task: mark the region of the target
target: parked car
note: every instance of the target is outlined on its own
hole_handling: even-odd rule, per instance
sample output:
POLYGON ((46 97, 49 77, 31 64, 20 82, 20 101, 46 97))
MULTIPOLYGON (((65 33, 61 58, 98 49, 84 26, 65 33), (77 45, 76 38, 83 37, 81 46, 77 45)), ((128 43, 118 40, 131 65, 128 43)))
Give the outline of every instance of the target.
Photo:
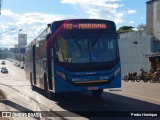
POLYGON ((15 60, 13 63, 16 67, 17 63, 15 60))
POLYGON ((8 71, 6 67, 2 67, 1 69, 1 73, 8 73, 8 71))
POLYGON ((14 63, 13 64, 18 67, 20 66, 19 62, 18 61, 14 61, 14 63))
POLYGON ((15 66, 20 67, 20 63, 21 62, 17 61, 17 65, 15 66))
POLYGON ((2 61, 1 64, 4 65, 5 65, 5 61, 2 61))
POLYGON ((3 69, 6 69, 6 67, 1 67, 1 73, 3 69))
POLYGON ((20 68, 23 69, 24 69, 24 65, 22 61, 20 64, 20 68))

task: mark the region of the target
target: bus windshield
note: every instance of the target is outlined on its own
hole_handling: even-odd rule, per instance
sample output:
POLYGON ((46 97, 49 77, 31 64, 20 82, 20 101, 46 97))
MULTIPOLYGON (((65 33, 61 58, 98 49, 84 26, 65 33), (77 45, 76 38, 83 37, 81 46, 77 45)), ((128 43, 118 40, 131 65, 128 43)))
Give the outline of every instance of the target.
POLYGON ((75 32, 65 32, 58 35, 57 36, 56 45, 55 43, 56 55, 57 57, 60 62, 73 63, 82 63, 101 62, 107 62, 115 60, 117 55, 117 39, 115 35, 114 34, 110 34, 104 31, 99 30, 98 32, 75 32))

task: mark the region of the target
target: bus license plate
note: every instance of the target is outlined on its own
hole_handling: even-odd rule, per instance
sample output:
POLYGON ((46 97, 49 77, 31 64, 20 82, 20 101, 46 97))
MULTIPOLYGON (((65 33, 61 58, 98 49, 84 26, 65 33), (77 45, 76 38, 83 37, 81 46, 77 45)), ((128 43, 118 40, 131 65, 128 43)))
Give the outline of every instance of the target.
POLYGON ((87 90, 98 90, 98 87, 88 87, 87 90))

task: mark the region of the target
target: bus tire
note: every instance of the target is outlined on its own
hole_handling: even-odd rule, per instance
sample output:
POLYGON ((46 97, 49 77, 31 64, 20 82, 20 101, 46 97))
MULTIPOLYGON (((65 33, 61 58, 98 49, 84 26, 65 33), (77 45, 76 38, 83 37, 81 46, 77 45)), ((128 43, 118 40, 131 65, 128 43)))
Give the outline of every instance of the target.
POLYGON ((46 94, 48 99, 52 99, 52 92, 50 92, 49 87, 48 89, 47 78, 46 74, 44 74, 44 90, 46 94))
POLYGON ((30 80, 31 88, 34 92, 34 87, 32 77, 32 73, 30 73, 30 80))
POLYGON ((103 89, 98 89, 100 90, 95 90, 91 91, 93 96, 96 97, 100 97, 103 91, 103 89))

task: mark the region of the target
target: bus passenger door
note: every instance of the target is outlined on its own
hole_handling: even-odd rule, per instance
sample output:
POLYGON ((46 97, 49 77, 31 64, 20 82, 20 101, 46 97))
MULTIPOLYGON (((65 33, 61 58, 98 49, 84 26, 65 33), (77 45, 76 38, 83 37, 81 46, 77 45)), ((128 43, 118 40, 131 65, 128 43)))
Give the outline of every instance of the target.
POLYGON ((36 46, 34 44, 33 47, 33 74, 32 72, 33 75, 34 85, 36 85, 36 70, 35 57, 35 50, 36 46))
POLYGON ((51 63, 52 65, 51 55, 51 51, 50 47, 47 47, 47 59, 48 73, 48 79, 49 89, 52 90, 53 90, 52 76, 52 68, 51 63))
POLYGON ((55 86, 54 79, 54 55, 53 57, 54 53, 53 48, 50 49, 51 53, 51 70, 52 74, 51 72, 52 76, 51 74, 52 78, 53 89, 54 91, 54 84, 55 86))

